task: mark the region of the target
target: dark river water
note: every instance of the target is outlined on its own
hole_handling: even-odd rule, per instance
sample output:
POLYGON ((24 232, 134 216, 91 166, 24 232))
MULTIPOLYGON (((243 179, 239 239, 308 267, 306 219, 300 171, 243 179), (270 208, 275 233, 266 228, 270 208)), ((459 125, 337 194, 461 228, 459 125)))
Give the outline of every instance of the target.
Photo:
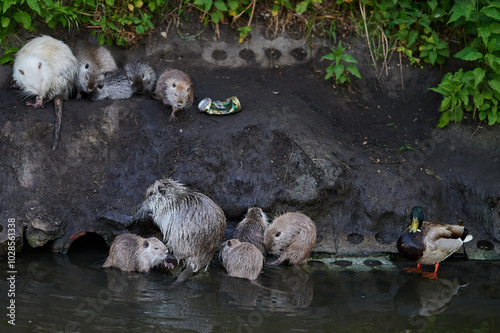
POLYGON ((81 250, 62 255, 41 251, 17 254, 14 297, 8 295, 12 287, 7 270, 3 265, 0 300, 2 307, 0 332, 472 332, 500 332, 500 262, 447 261, 441 264, 437 281, 401 271, 409 263, 401 262, 392 263, 387 257, 371 258, 334 258, 310 261, 303 272, 292 267, 265 267, 257 283, 226 276, 218 261, 214 260, 208 271, 197 275, 181 286, 168 288, 174 279, 172 273, 156 269, 147 274, 129 273, 99 267, 106 259, 106 250, 99 251, 81 250), (15 299, 15 326, 10 325, 7 306, 15 299))

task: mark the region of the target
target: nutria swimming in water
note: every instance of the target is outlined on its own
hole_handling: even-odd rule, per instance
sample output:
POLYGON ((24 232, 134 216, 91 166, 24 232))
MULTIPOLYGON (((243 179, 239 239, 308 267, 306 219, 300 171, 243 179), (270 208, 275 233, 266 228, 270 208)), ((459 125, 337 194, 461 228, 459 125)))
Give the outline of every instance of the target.
POLYGON ((116 237, 111 246, 108 258, 102 267, 115 267, 127 272, 136 271, 146 273, 153 267, 163 262, 166 267, 173 268, 173 265, 166 262, 168 251, 165 245, 158 239, 154 237, 146 239, 134 234, 121 234, 116 237))

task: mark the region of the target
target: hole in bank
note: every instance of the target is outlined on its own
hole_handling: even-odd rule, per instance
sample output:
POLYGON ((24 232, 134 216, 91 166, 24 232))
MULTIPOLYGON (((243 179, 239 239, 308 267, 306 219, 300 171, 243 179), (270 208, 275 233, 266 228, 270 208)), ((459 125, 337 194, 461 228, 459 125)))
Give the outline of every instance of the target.
POLYGON ((357 245, 363 243, 364 239, 364 237, 360 234, 356 233, 352 233, 347 235, 347 240, 350 244, 357 245))
POLYGON ((95 266, 101 267, 107 257, 107 255, 109 248, 106 242, 102 236, 93 232, 88 232, 73 241, 69 247, 67 252, 69 260, 76 265, 95 266))
POLYGON ((479 240, 477 243, 477 247, 482 250, 485 251, 490 251, 494 249, 494 246, 492 242, 485 240, 479 240))

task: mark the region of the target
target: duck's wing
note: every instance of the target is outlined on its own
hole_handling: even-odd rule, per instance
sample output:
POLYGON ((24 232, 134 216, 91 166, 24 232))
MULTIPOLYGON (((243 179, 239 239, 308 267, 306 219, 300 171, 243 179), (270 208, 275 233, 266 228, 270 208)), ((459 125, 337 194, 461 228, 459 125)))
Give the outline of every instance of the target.
POLYGON ((424 237, 428 238, 434 242, 440 239, 446 238, 449 239, 456 239, 461 238, 464 233, 464 227, 459 225, 450 225, 436 222, 432 222, 424 221, 422 225, 422 230, 424 233, 424 237))

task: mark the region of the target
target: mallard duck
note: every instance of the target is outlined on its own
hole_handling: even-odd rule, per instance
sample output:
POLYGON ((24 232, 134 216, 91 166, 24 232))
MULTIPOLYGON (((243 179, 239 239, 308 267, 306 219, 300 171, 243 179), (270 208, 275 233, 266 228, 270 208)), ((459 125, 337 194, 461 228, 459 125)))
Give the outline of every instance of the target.
POLYGON ((433 279, 437 279, 437 272, 439 263, 460 249, 463 243, 470 241, 473 237, 468 234, 468 230, 461 225, 450 225, 441 223, 424 221, 424 214, 421 207, 416 206, 412 208, 410 216, 411 224, 398 239, 397 246, 399 252, 406 260, 416 261, 418 264, 416 268, 404 268, 409 272, 414 272, 421 273, 425 277, 433 279), (421 264, 428 265, 435 265, 435 269, 433 273, 422 273, 421 264))

